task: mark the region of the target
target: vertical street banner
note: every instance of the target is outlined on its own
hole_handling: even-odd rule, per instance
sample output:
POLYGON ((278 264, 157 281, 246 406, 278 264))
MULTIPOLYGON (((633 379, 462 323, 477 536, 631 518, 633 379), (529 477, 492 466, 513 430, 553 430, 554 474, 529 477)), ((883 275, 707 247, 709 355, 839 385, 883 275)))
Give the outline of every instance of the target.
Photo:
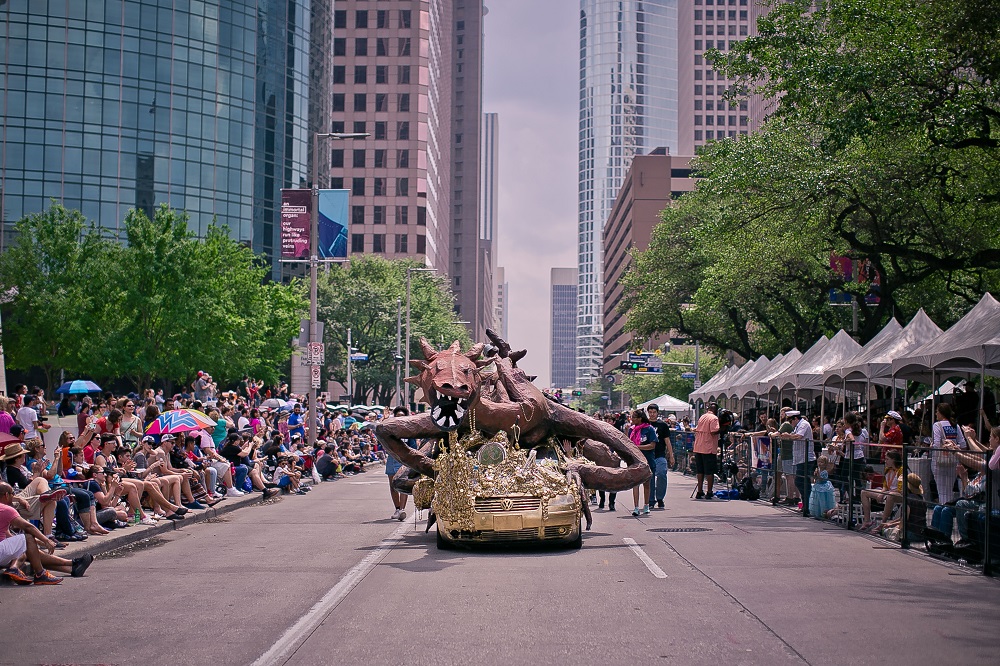
POLYGON ((325 189, 319 191, 319 257, 331 259, 346 259, 348 255, 349 199, 349 190, 343 189, 325 189))
MULTIPOLYGON (((836 255, 831 252, 830 259, 830 269, 834 276, 847 284, 854 282, 854 268, 852 259, 848 257, 836 255)), ((853 299, 852 295, 840 289, 834 288, 829 289, 829 303, 832 305, 850 305, 853 299)))
POLYGON ((282 189, 281 220, 281 257, 285 259, 309 259, 311 200, 311 189, 300 189, 282 189))

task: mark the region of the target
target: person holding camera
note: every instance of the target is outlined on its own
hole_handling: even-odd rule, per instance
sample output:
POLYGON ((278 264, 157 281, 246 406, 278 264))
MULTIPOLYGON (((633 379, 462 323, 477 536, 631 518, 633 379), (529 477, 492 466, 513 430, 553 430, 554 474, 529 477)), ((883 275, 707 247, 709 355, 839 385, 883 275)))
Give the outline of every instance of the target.
POLYGON ((693 448, 697 481, 697 488, 696 499, 713 499, 714 476, 717 471, 717 454, 719 447, 720 422, 717 414, 719 407, 714 401, 707 406, 707 411, 699 419, 695 428, 695 439, 693 448), (707 495, 703 490, 705 482, 707 476, 707 495))

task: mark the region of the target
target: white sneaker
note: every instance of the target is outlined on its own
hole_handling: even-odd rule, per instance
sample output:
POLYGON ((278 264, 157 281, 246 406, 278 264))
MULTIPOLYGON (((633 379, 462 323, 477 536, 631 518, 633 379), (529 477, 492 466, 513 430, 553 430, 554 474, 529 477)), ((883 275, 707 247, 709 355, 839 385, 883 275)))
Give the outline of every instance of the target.
POLYGON ((396 509, 393 514, 392 513, 391 519, 397 520, 401 520, 401 511, 398 509, 396 509))
POLYGON ((399 510, 401 511, 397 511, 398 515, 397 517, 396 517, 398 521, 402 522, 406 518, 407 514, 405 511, 399 510))
POLYGON ((148 516, 141 519, 140 524, 148 526, 153 526, 157 525, 157 521, 148 516))
POLYGON ((230 487, 227 491, 225 496, 231 498, 243 497, 245 493, 244 493, 236 489, 235 487, 230 487))

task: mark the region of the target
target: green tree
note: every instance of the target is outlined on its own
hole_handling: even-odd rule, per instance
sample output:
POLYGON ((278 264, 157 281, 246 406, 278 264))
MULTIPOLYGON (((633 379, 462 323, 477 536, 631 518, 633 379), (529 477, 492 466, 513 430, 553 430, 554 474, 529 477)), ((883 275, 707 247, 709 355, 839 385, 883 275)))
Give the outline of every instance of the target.
POLYGON ((94 226, 87 223, 81 214, 53 202, 47 211, 22 218, 15 226, 17 240, 0 258, 0 286, 8 300, 3 307, 3 344, 8 367, 24 370, 39 366, 45 374, 47 391, 51 394, 55 377, 60 369, 85 374, 90 371, 88 353, 91 339, 107 334, 107 326, 101 289, 108 282, 113 244, 102 238, 94 226))
POLYGON ((848 326, 848 309, 827 306, 827 290, 838 287, 862 299, 872 285, 862 281, 846 282, 828 268, 831 254, 868 260, 878 273, 879 303, 860 308, 859 337, 863 343, 877 333, 891 315, 905 320, 923 306, 943 325, 950 324, 986 291, 1000 286, 1000 184, 995 177, 999 156, 1000 88, 997 84, 998 6, 976 0, 937 4, 904 0, 792 0, 773 4, 770 13, 759 21, 759 36, 738 44, 728 53, 709 53, 725 76, 741 80, 732 94, 751 91, 773 98, 773 115, 755 136, 711 143, 695 163, 700 187, 666 211, 646 253, 639 254, 626 281, 630 326, 644 335, 674 328, 722 349, 733 349, 748 357, 811 343, 818 335, 848 326))
POLYGON ((300 285, 264 285, 266 273, 250 249, 230 237, 226 228, 210 225, 204 239, 197 239, 188 228, 187 215, 160 205, 151 221, 142 211, 131 210, 124 221, 125 245, 114 250, 115 279, 105 293, 117 327, 100 341, 95 341, 95 365, 108 377, 125 376, 139 389, 149 386, 154 379, 188 383, 200 368, 213 373, 217 379, 232 380, 251 372, 273 381, 277 369, 291 354, 290 340, 298 332, 298 319, 306 309, 300 285))
MULTIPOLYGON (((351 400, 356 403, 374 401, 380 404, 390 404, 395 389, 396 361, 397 303, 403 308, 402 317, 405 324, 406 270, 422 266, 410 260, 387 260, 379 257, 365 256, 351 261, 346 267, 337 266, 320 276, 318 317, 325 322, 326 370, 331 379, 346 384, 347 328, 351 329, 353 347, 368 355, 368 362, 353 365, 352 374, 355 390, 351 400)), ((453 308, 454 299, 443 278, 423 272, 413 272, 411 279, 411 359, 422 359, 418 338, 425 337, 439 348, 457 339, 465 346, 469 345, 468 334, 463 325, 457 323, 453 308)), ((408 369, 402 368, 402 378, 409 374, 408 369)))

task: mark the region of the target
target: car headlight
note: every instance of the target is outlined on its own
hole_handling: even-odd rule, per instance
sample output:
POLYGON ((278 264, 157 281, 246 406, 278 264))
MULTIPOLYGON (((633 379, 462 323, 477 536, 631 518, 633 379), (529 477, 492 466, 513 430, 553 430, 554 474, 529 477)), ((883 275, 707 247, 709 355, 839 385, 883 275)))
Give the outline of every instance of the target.
POLYGON ((548 501, 549 508, 570 508, 574 506, 576 501, 575 495, 569 494, 559 495, 552 498, 548 501))

